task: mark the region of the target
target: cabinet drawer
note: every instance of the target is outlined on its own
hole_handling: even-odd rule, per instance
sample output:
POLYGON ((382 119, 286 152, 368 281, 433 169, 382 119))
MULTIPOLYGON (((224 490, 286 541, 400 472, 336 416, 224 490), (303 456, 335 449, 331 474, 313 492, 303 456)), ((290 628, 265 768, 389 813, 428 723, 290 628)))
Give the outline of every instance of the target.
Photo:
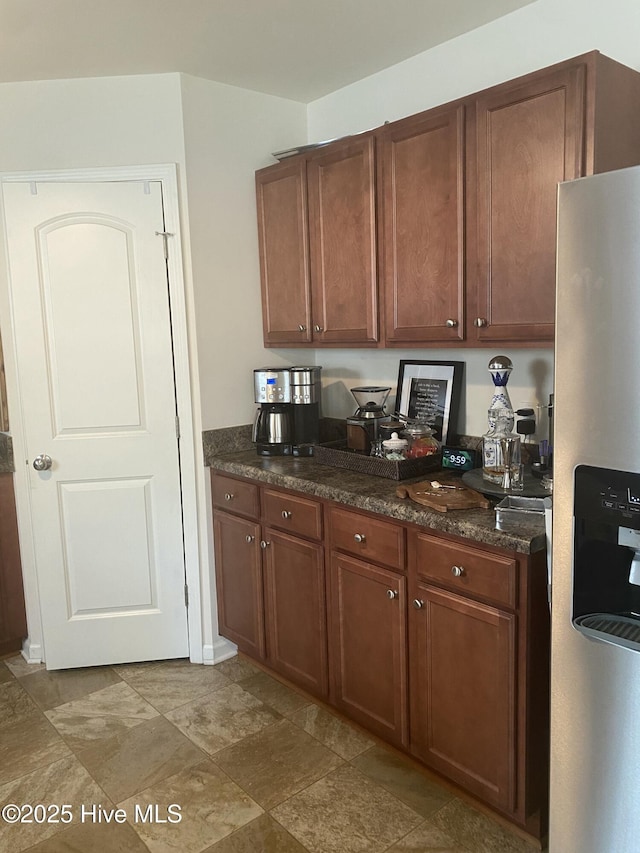
POLYGON ((405 550, 404 529, 401 525, 382 520, 374 516, 331 507, 331 535, 332 547, 371 561, 378 562, 395 569, 403 571, 405 567, 405 550))
POLYGON ((322 507, 320 503, 314 500, 269 489, 265 489, 263 493, 263 521, 268 525, 299 535, 312 539, 318 540, 322 539, 322 507))
POLYGON ((515 609, 517 604, 517 566, 515 560, 479 550, 470 546, 461 545, 445 541, 436 537, 418 532, 413 532, 410 545, 410 563, 418 577, 437 583, 464 595, 478 596, 515 609))
POLYGON ((259 492, 257 484, 237 479, 212 472, 212 500, 214 507, 218 507, 232 513, 236 513, 254 518, 259 518, 259 492))

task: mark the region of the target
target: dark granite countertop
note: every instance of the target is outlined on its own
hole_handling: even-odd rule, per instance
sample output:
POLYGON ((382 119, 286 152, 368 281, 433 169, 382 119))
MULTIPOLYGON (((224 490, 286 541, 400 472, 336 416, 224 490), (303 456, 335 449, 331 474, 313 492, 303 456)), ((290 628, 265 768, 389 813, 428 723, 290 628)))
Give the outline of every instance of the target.
POLYGON ((206 459, 210 467, 219 471, 298 491, 399 520, 413 523, 439 531, 463 537, 476 542, 528 554, 545 549, 545 533, 536 525, 522 523, 508 532, 495 530, 495 514, 493 508, 460 510, 441 513, 396 497, 397 481, 323 465, 311 458, 258 457, 253 449, 239 452, 210 455, 206 459))
POLYGON ((0 433, 0 473, 13 473, 15 470, 11 437, 6 433, 0 433))

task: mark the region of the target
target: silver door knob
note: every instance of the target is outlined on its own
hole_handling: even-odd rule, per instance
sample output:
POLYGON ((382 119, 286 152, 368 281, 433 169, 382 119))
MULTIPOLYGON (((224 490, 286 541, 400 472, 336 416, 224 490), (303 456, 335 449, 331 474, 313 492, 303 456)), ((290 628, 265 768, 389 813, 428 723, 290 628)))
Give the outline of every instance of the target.
POLYGON ((454 328, 458 326, 458 321, 454 319, 447 319, 446 322, 446 326, 450 328, 454 328))
POLYGON ((260 544, 260 548, 263 550, 265 550, 269 547, 271 543, 270 542, 265 540, 261 540, 260 544))
POLYGON ((358 543, 363 543, 367 540, 364 534, 355 534, 354 536, 354 540, 358 543))
POLYGON ((451 572, 454 577, 461 577, 464 573, 464 567, 455 565, 451 567, 451 572))
POLYGON ((255 539, 256 538, 252 535, 246 535, 245 540, 248 544, 251 544, 255 539))
POLYGON ((281 514, 283 519, 287 520, 291 518, 292 514, 290 511, 284 510, 283 510, 281 514))
POLYGON ((234 495, 231 493, 225 493, 224 497, 225 501, 230 501, 233 499, 234 495))
POLYGON ((392 589, 388 589, 386 595, 387 593, 387 597, 391 600, 398 598, 398 591, 392 589))
POLYGON ((474 321, 474 326, 478 328, 485 327, 487 324, 487 320, 484 318, 476 318, 474 321))
POLYGON ((302 332, 306 331, 306 327, 304 324, 300 324, 298 325, 298 329, 301 333, 302 332))
POLYGON ((314 331, 317 332, 322 332, 323 330, 323 328, 318 324, 317 323, 314 327, 314 331))
POLYGON ((51 457, 46 454, 38 454, 33 461, 33 465, 34 469, 38 471, 42 471, 51 469, 52 465, 52 461, 51 457))
POLYGON ((418 599, 414 599, 412 603, 413 603, 413 607, 418 610, 423 609, 424 607, 424 601, 418 599))

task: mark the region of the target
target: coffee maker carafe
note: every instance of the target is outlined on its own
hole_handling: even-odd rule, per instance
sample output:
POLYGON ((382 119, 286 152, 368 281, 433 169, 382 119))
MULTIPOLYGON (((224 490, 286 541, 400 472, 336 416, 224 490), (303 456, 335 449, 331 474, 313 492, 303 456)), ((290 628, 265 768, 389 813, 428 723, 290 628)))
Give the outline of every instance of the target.
POLYGON ((259 456, 274 456, 291 455, 293 448, 293 407, 291 403, 291 394, 290 373, 288 369, 270 368, 254 369, 254 392, 255 402, 260 404, 256 414, 253 429, 253 439, 259 456))
POLYGON ((358 408, 352 417, 347 418, 347 445, 349 449, 365 454, 370 454, 372 443, 377 439, 380 425, 391 420, 391 416, 385 412, 384 405, 391 389, 390 387, 370 386, 363 386, 350 389, 358 404, 358 408))

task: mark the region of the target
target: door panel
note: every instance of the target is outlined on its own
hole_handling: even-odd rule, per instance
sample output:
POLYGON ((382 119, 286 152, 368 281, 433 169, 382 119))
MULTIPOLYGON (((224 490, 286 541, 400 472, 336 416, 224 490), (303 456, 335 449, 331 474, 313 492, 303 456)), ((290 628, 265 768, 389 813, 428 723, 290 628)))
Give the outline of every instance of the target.
POLYGON ((30 481, 31 517, 47 667, 58 668, 188 656, 180 477, 175 420, 176 409, 167 274, 161 233, 164 229, 161 182, 124 181, 91 183, 6 183, 3 189, 15 337, 30 481), (41 453, 52 458, 51 470, 35 471, 30 463, 41 453))

